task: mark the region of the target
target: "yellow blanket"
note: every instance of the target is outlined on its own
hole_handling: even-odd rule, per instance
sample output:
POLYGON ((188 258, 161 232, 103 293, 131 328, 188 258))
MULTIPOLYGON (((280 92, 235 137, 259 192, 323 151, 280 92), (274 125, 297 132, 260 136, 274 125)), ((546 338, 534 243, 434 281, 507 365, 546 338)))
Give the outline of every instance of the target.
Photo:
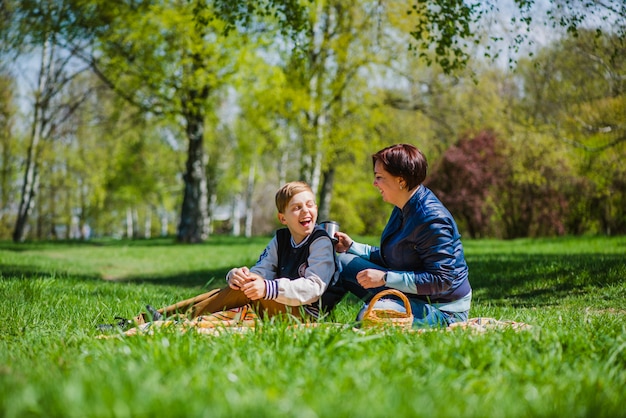
MULTIPOLYGON (((250 306, 246 306, 218 312, 208 315, 200 316, 194 319, 166 320, 155 321, 139 325, 122 333, 113 335, 102 335, 97 338, 110 338, 124 335, 129 336, 151 334, 156 330, 166 327, 175 327, 183 332, 193 330, 201 334, 212 335, 218 335, 227 330, 231 332, 244 332, 254 328, 258 321, 258 317, 252 310, 250 306)), ((479 317, 452 324, 445 329, 451 331, 457 329, 468 329, 480 332, 484 332, 491 329, 499 329, 510 328, 516 330, 527 330, 533 328, 529 325, 521 322, 497 320, 493 318, 479 317)), ((407 329, 411 332, 422 332, 440 330, 440 328, 432 329, 407 329)), ((323 324, 315 323, 297 325, 304 328, 315 327, 323 324)), ((337 326, 346 327, 346 324, 330 324, 337 326)), ((358 328, 348 327, 358 331, 358 328)))

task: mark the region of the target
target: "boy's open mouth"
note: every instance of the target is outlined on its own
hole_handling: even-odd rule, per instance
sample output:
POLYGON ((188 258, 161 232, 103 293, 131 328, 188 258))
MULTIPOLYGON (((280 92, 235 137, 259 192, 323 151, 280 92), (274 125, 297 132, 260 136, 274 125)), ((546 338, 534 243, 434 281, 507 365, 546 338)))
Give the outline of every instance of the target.
POLYGON ((311 225, 312 221, 311 219, 308 219, 306 220, 299 221, 301 222, 299 223, 305 227, 307 227, 311 225))

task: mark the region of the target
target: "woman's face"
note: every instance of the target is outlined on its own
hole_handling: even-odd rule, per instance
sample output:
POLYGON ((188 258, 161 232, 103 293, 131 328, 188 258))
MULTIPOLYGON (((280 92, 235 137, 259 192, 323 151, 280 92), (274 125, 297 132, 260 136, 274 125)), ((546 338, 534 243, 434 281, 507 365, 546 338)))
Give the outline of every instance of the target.
POLYGON ((374 180, 373 184, 380 192, 384 201, 393 204, 402 208, 403 202, 405 199, 405 193, 400 189, 400 185, 403 184, 402 178, 394 176, 384 169, 383 165, 380 161, 376 161, 374 168, 374 180))

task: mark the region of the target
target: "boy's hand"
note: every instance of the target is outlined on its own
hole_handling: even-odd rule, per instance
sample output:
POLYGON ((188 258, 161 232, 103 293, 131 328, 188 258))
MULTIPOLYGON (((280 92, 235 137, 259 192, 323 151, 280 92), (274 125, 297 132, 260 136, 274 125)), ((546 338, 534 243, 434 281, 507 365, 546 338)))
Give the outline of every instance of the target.
POLYGON ((265 296, 266 290, 265 280, 261 277, 255 274, 251 274, 251 280, 244 284, 241 289, 248 298, 252 300, 257 300, 261 299, 265 296))
POLYGON ((229 278, 228 283, 231 288, 235 290, 241 290, 241 287, 246 283, 253 280, 253 275, 248 268, 244 266, 245 267, 236 268, 232 269, 229 278))

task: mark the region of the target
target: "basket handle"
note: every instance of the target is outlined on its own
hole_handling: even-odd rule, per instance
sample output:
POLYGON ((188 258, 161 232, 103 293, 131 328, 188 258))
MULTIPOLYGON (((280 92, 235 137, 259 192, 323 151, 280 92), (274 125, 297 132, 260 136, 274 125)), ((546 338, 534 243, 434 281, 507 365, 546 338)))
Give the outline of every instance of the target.
POLYGON ((405 306, 407 317, 412 315, 412 309, 409 301, 405 294, 397 290, 393 289, 387 289, 376 294, 370 301, 367 309, 363 317, 368 317, 371 313, 374 308, 375 303, 380 299, 385 296, 390 295, 398 296, 403 302, 405 306))

